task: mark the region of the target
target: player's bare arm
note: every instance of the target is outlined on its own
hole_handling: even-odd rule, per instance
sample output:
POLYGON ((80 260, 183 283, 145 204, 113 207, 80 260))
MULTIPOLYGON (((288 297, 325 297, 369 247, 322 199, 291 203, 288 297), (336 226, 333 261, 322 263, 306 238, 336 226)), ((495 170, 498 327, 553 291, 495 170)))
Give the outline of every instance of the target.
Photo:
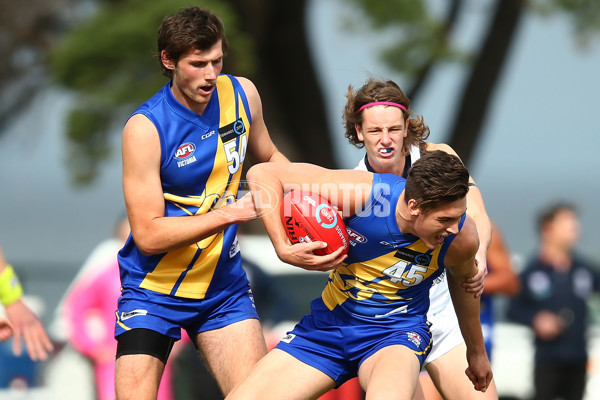
MULTIPOLYGON (((469 293, 474 293, 476 297, 480 296, 483 292, 485 279, 487 275, 487 250, 491 242, 492 228, 490 219, 486 211, 482 195, 472 176, 470 176, 469 181, 470 188, 467 194, 467 212, 475 221, 477 228, 480 244, 475 257, 478 269, 476 274, 465 282, 463 286, 469 293)), ((431 143, 427 142, 426 147, 427 151, 441 150, 454 155, 458 156, 454 149, 448 145, 443 143, 431 143)))
POLYGON ((486 352, 480 322, 480 316, 479 299, 466 292, 461 286, 464 281, 476 273, 475 257, 479 244, 477 230, 473 220, 468 214, 461 230, 454 240, 449 249, 444 261, 448 270, 448 283, 451 296, 458 319, 460 328, 467 347, 467 358, 469 366, 465 372, 474 385, 475 389, 485 393, 492 379, 492 370, 486 352))
POLYGON ((268 132, 263 116, 262 103, 257 89, 253 83, 246 78, 241 77, 237 77, 246 94, 249 103, 252 120, 250 131, 248 147, 248 151, 251 157, 251 161, 257 163, 270 161, 277 162, 289 162, 287 158, 277 149, 268 132))
POLYGON ((362 206, 368 197, 371 188, 372 174, 365 171, 341 170, 330 170, 309 164, 295 163, 264 163, 253 166, 248 172, 247 179, 254 198, 256 207, 280 259, 287 263, 307 269, 325 270, 337 267, 346 256, 341 256, 342 249, 328 255, 318 256, 311 253, 317 249, 325 248, 326 244, 322 242, 291 244, 288 239, 280 218, 279 209, 284 191, 306 185, 314 192, 326 198, 346 216, 354 214, 356 207, 362 206))
POLYGON ((180 217, 164 217, 164 199, 160 178, 160 144, 157 130, 146 116, 138 114, 129 119, 124 129, 122 140, 123 162, 123 188, 126 207, 133 236, 140 250, 145 254, 158 254, 193 244, 222 230, 231 224, 248 221, 257 217, 252 201, 223 207, 217 212, 213 211, 200 215, 180 217))

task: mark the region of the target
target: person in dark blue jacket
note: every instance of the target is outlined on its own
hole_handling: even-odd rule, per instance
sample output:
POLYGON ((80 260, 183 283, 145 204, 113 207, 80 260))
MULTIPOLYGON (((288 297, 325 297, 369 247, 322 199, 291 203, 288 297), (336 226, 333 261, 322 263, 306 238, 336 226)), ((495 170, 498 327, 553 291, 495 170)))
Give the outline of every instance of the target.
POLYGON ((535 335, 534 382, 536 400, 561 398, 567 400, 583 399, 586 382, 586 365, 588 358, 586 335, 588 324, 587 300, 594 292, 599 290, 600 276, 590 263, 576 255, 574 251, 580 232, 579 220, 573 205, 560 203, 551 206, 541 213, 538 222, 540 237, 539 251, 530 261, 521 275, 522 288, 519 294, 511 301, 508 312, 509 318, 519 323, 531 326, 535 335))

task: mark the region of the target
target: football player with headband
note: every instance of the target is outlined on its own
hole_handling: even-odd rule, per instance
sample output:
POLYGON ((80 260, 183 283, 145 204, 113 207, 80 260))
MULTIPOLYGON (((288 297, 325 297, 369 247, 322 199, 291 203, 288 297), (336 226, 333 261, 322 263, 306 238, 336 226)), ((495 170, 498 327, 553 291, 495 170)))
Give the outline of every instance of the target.
MULTIPOLYGON (((356 90, 349 86, 343 117, 346 137, 353 146, 367 150, 365 156, 360 161, 356 169, 380 173, 392 173, 405 178, 412 165, 426 152, 440 150, 456 155, 455 151, 448 145, 428 142, 429 130, 422 117, 413 113, 410 108, 410 101, 399 86, 391 80, 385 81, 370 78, 363 86, 356 90)), ((430 293, 430 307, 427 318, 432 323, 433 348, 423 364, 426 371, 420 376, 423 388, 419 387, 414 400, 431 399, 439 397, 436 388, 445 400, 489 399, 497 398, 494 382, 485 393, 475 391, 462 372, 466 367, 465 346, 459 327, 457 318, 451 303, 446 274, 442 274, 433 284, 430 293), (428 393, 424 396, 423 387, 428 393), (431 385, 432 379, 435 386, 431 385)), ((479 297, 484 290, 484 280, 487 274, 486 254, 491 238, 491 223, 485 209, 482 195, 471 176, 469 182, 470 189, 467 195, 467 213, 472 216, 476 224, 480 243, 476 256, 478 274, 463 284, 464 288, 479 297)))

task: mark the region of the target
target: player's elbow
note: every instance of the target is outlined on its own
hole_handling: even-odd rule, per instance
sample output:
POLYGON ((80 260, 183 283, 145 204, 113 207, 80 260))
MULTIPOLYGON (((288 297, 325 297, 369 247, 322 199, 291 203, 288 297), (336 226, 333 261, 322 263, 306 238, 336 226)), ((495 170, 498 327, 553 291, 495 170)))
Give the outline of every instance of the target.
POLYGON ((165 251, 163 248, 159 247, 159 243, 151 237, 147 235, 138 234, 137 236, 135 233, 132 236, 138 250, 145 256, 150 256, 162 253, 165 251))
POLYGON ((246 175, 247 180, 250 187, 252 190, 253 185, 257 185, 263 183, 273 177, 277 174, 277 170, 274 166, 280 163, 266 162, 254 165, 249 169, 246 175))
POLYGON ((259 189, 262 190, 268 189, 264 186, 268 182, 272 182, 281 181, 283 176, 290 170, 286 167, 290 165, 290 163, 276 162, 264 162, 253 166, 247 171, 246 178, 249 186, 251 190, 259 189))
POLYGON ((258 182, 262 173, 261 168, 262 170, 262 164, 258 164, 254 165, 247 171, 246 178, 249 183, 258 182))
POLYGON ((145 256, 151 256, 157 254, 158 254, 158 252, 156 248, 148 245, 143 242, 139 243, 139 244, 136 242, 137 247, 141 254, 145 256))

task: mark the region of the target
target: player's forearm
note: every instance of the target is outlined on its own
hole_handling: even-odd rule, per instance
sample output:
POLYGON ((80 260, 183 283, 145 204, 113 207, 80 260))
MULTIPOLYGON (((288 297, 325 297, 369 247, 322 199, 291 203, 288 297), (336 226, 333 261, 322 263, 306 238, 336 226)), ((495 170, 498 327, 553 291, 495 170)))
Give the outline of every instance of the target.
POLYGON ((143 254, 148 255, 159 254, 185 247, 201 241, 214 235, 222 231, 233 224, 243 222, 245 217, 238 211, 228 206, 201 215, 174 217, 164 217, 156 218, 151 221, 144 227, 137 227, 132 224, 132 233, 137 246, 143 254))
POLYGON ((472 353, 485 353, 485 346, 482 333, 480 319, 480 303, 479 299, 464 291, 458 278, 448 273, 448 284, 452 300, 458 319, 461 332, 466 344, 468 351, 472 353))

